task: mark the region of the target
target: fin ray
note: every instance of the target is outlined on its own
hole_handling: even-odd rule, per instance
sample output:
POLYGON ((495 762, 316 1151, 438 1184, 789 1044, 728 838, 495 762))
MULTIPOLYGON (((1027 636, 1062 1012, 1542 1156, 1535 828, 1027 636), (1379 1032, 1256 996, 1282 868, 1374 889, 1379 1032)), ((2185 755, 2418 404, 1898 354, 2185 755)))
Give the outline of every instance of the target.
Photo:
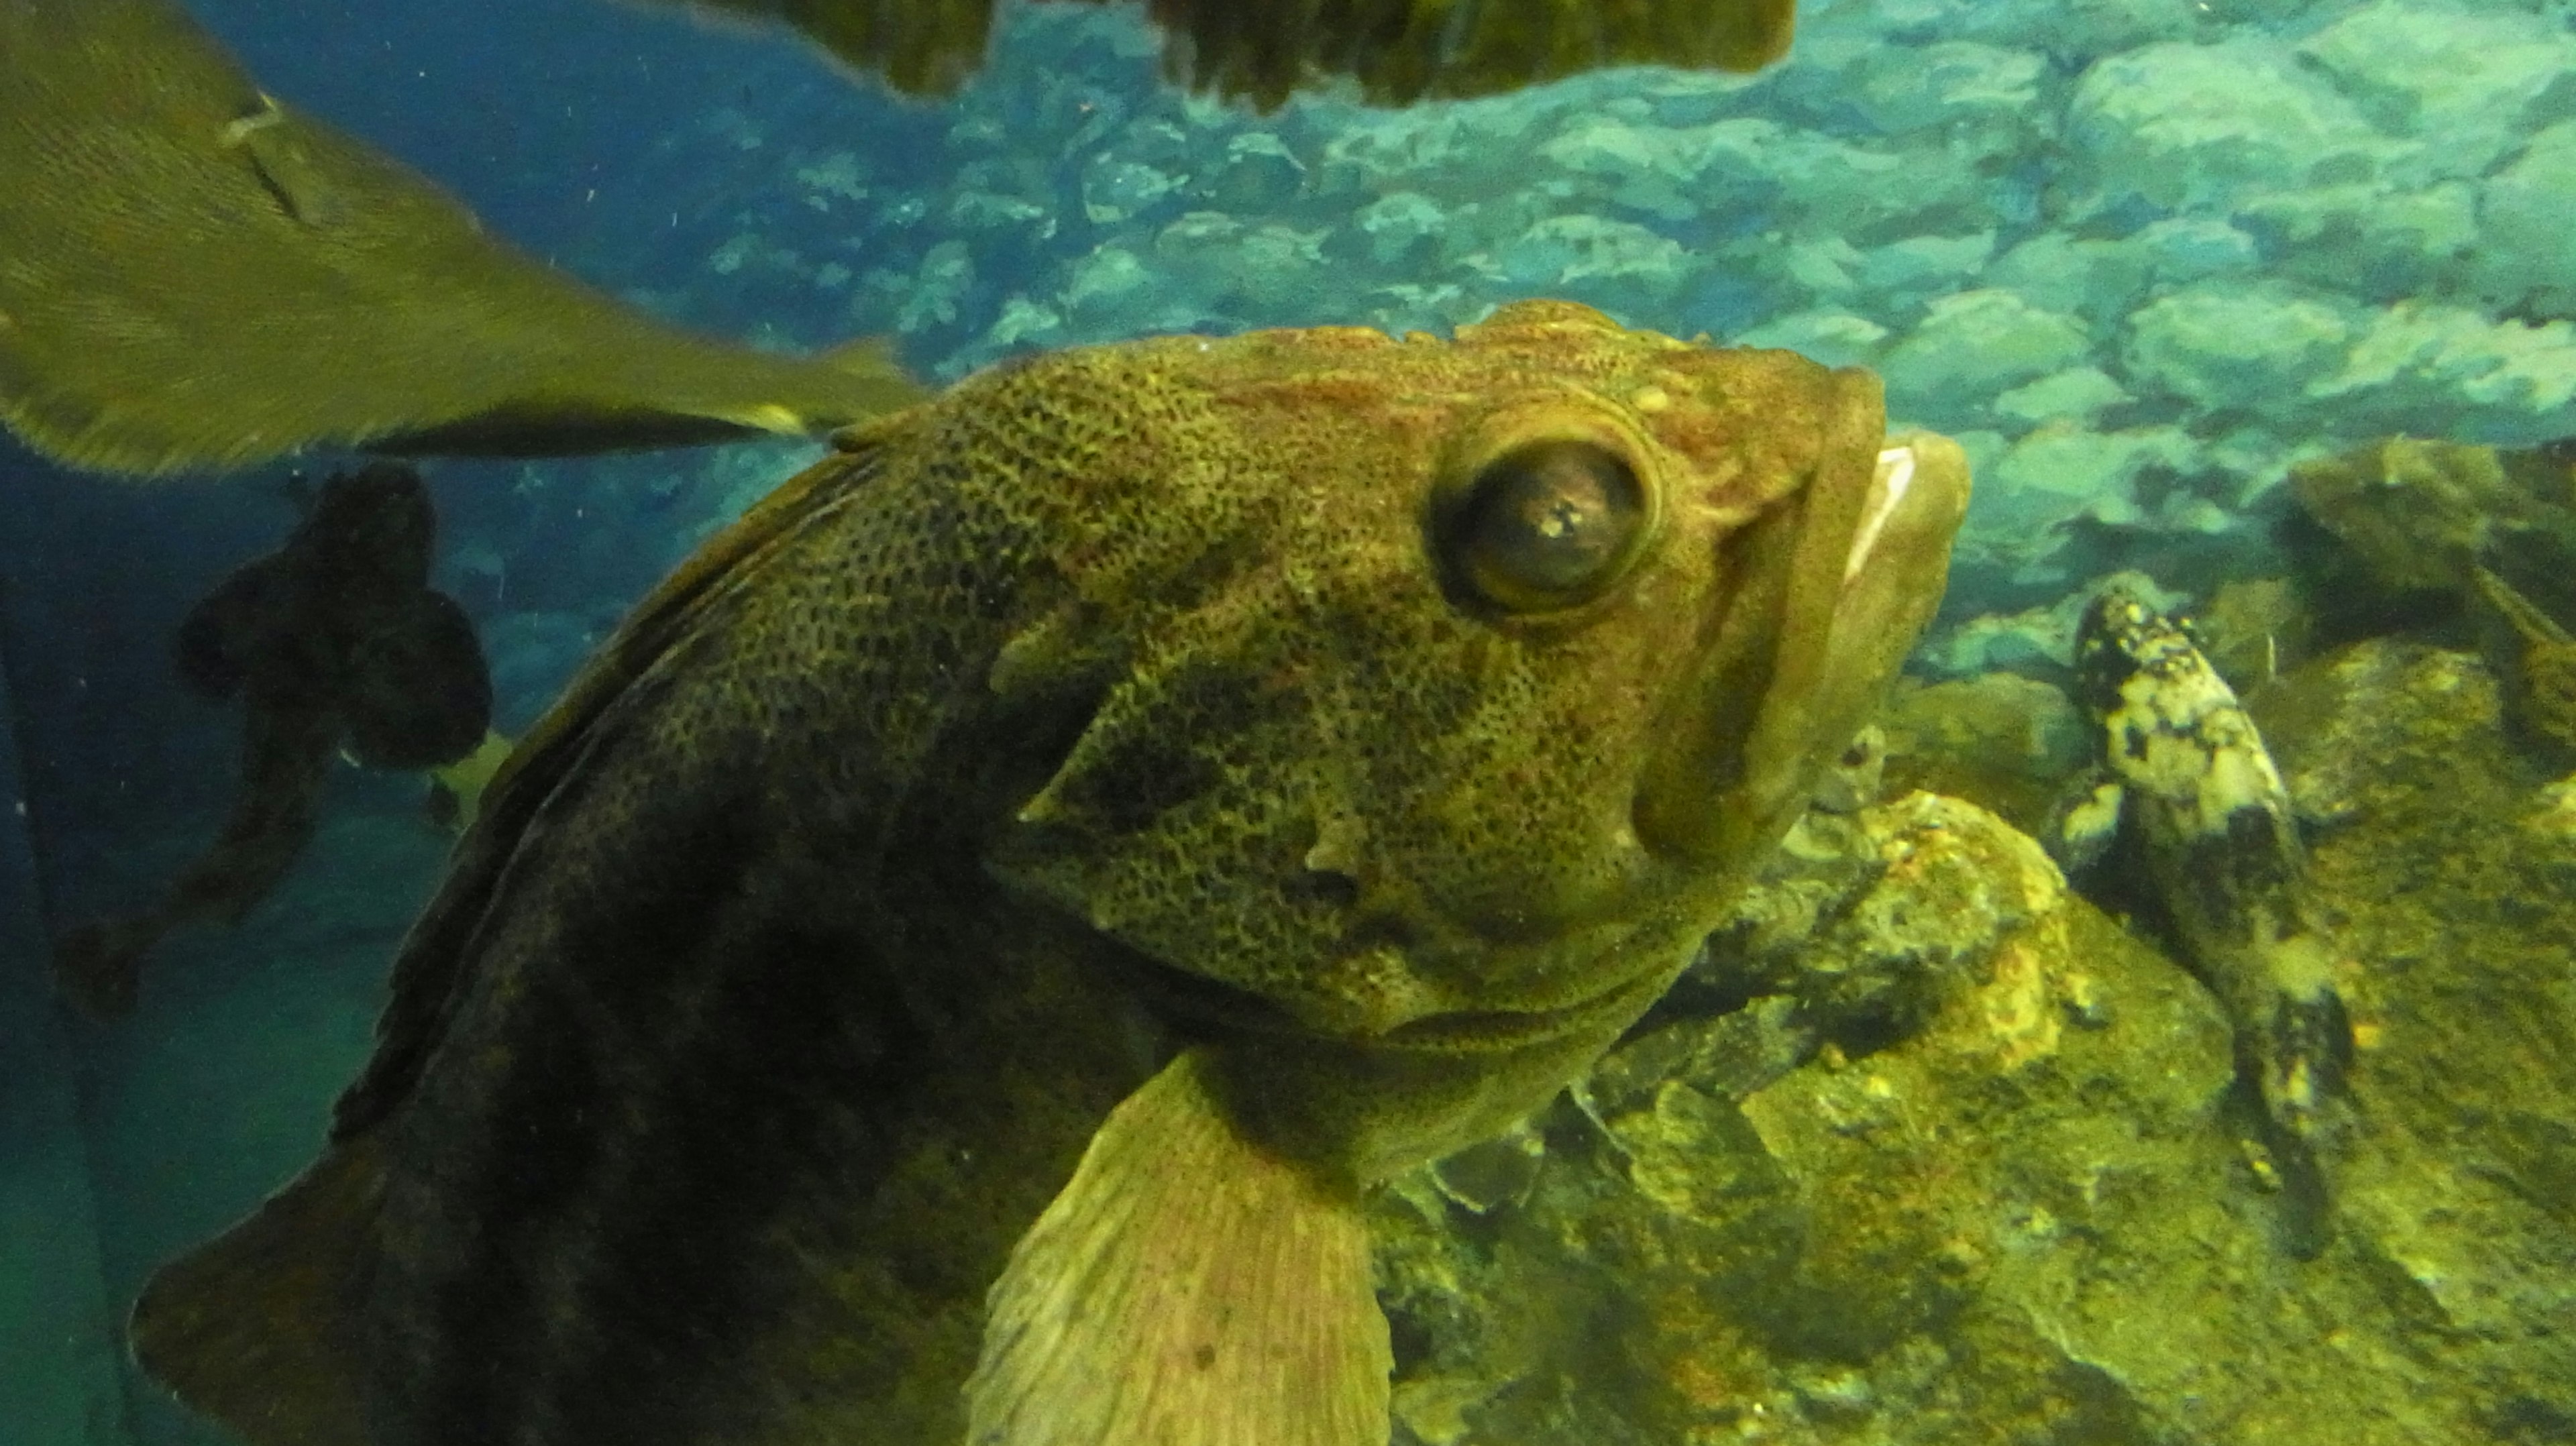
POLYGON ((1112 1112, 1068 1184, 1019 1244, 992 1294, 982 1358, 967 1388, 970 1446, 1383 1446, 1388 1436, 1390 1349, 1386 1322, 1372 1295, 1368 1243, 1354 1188, 1269 1153, 1245 1137, 1219 1106, 1208 1084, 1209 1056, 1203 1048, 1186 1052, 1112 1112))

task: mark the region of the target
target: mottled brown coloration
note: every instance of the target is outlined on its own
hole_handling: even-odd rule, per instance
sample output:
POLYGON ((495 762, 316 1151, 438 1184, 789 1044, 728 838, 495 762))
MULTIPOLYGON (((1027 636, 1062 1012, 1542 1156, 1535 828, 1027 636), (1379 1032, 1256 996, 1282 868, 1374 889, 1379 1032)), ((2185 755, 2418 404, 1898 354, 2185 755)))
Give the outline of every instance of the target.
MULTIPOLYGON (((1786 53, 1794 23, 1794 0, 1427 0, 1150 0, 1144 7, 1167 33, 1167 69, 1194 87, 1276 108, 1295 92, 1349 80, 1372 104, 1403 105, 1424 99, 1492 94, 1608 66, 1654 64, 1697 69, 1756 70, 1786 53)), ((911 93, 946 93, 961 83, 981 62, 989 37, 996 0, 654 0, 792 24, 841 60, 911 93)))
MULTIPOLYGON (((1722 351, 1619 328, 1580 306, 1528 302, 1447 340, 1335 329, 1144 341, 1007 365, 866 430, 748 514, 647 601, 501 771, 443 889, 404 947, 376 1059, 340 1105, 330 1152, 275 1210, 369 1156, 381 1193, 342 1223, 364 1265, 314 1306, 342 1314, 341 1352, 280 1377, 337 1380, 366 1401, 376 1446, 954 1442, 991 1284, 1117 1104, 1187 1048, 1209 1143, 1286 1161, 1321 1208, 1346 1209, 1357 1187, 1497 1129, 1560 1088, 1657 995, 1846 739, 1936 600, 1967 480, 1956 448, 1930 437, 1884 457, 1877 383, 1778 352, 1722 351), (1458 590, 1440 503, 1533 443, 1595 447, 1643 487, 1647 527, 1590 601, 1528 614, 1458 590)), ((137 1310, 142 1359, 184 1396, 221 1406, 242 1366, 207 1322, 230 1274, 274 1268, 257 1249, 226 1239, 163 1278, 137 1310)), ((1061 1201, 1120 1265, 1162 1269, 1108 1200, 1061 1201)), ((1143 1142, 1110 1129, 1101 1177, 1119 1177, 1143 1142)), ((1262 1420, 1259 1440, 1308 1441, 1301 1423, 1262 1420)))
POLYGON ((836 426, 902 406, 920 395, 878 348, 858 347, 807 361, 699 338, 653 319, 486 234, 472 213, 406 166, 271 98, 172 0, 21 0, 0 8, 0 400, 0 420, 39 448, 79 465, 142 473, 242 466, 315 445, 365 445, 396 452, 539 453, 687 443, 836 426))
POLYGON ((185 616, 173 658, 182 680, 202 697, 243 703, 242 773, 237 801, 216 842, 183 870, 162 900, 144 914, 75 926, 56 941, 55 978, 64 996, 92 1017, 120 1017, 135 1008, 143 958, 167 932, 190 923, 235 923, 280 881, 314 833, 323 785, 342 748, 368 767, 426 769, 468 755, 487 729, 493 699, 486 665, 470 622, 456 602, 428 587, 435 525, 428 494, 416 472, 401 464, 379 463, 327 481, 312 498, 306 515, 280 550, 238 569, 185 616))

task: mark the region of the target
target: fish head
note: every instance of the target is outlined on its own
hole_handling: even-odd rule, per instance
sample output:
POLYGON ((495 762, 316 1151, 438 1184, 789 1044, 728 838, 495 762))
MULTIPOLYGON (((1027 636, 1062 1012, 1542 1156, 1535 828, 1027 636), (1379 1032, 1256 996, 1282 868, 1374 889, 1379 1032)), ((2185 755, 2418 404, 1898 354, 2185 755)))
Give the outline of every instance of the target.
POLYGON ((1105 682, 1076 739, 991 854, 994 873, 1284 1031, 1435 1055, 1516 1048, 1574 1032, 1604 1042, 1661 992, 1810 794, 1819 767, 1847 746, 1939 598, 1968 480, 1959 448, 1939 437, 1886 438, 1879 383, 1784 352, 1716 348, 1631 329, 1571 303, 1521 303, 1448 339, 1338 329, 1171 341, 1120 353, 1128 375, 1101 388, 1139 416, 1135 443, 1100 428, 1085 477, 1123 479, 1079 497, 1060 560, 1074 600, 1007 650, 996 686, 1046 669, 1011 652, 1100 660, 1105 682))
POLYGON ((289 552, 320 573, 404 593, 426 587, 435 543, 435 515, 427 487, 417 470, 404 463, 374 460, 350 472, 335 473, 315 491, 311 507, 287 545, 289 552))

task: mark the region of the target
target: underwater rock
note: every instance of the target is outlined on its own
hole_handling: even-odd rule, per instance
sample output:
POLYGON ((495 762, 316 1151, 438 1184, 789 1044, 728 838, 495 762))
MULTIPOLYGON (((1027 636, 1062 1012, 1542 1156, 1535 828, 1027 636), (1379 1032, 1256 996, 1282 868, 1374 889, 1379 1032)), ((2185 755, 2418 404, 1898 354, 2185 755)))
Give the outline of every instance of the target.
POLYGON ((2504 312, 2535 317, 2576 318, 2576 278, 2558 257, 2566 238, 2566 197, 2576 194, 2576 120, 2563 121, 2532 136, 2516 159, 2485 181, 2480 198, 2483 241, 2474 260, 2480 291, 2504 312))
POLYGON ((2576 1420, 2576 1339, 2538 1322, 2565 1319, 2576 1265, 2576 1001, 2576 818, 2566 787, 2515 748, 2501 726, 2502 697, 2493 672, 2477 655, 2384 638, 2361 643, 2290 675, 2254 701, 2302 814, 2328 821, 2310 849, 2311 886, 2338 911, 2337 936, 2356 963, 2353 1001, 2365 1059, 2355 1081, 2365 1123, 2346 1148, 2338 1172, 2340 1221, 2396 1306, 2420 1322, 2425 1388, 2461 1399, 2488 1426, 2434 1439, 2546 1441, 2576 1420))
POLYGON ((1877 50, 1863 57, 1848 101, 1879 131, 1892 134, 1937 128, 1949 143, 1968 155, 2002 153, 2020 149, 2046 137, 2053 109, 2043 98, 2054 79, 2048 58, 2038 52, 1964 40, 1940 40, 1927 45, 1877 50))
POLYGON ((2576 568, 2576 490, 2563 452, 2546 447, 2511 451, 2400 435, 2291 467, 2292 492, 2306 511, 2366 563, 2383 586, 2400 591, 2465 589, 2471 565, 2483 559, 2511 558, 2528 567, 2565 575, 2576 568))
POLYGON ((2160 1187, 2198 1200, 2190 1225, 2224 1227, 2228 1146, 2209 1126, 2226 1075, 2224 1035, 2206 996, 2068 892, 2036 845, 1970 805, 1920 794, 1863 813, 1843 856, 1776 871, 1697 969, 1796 988, 1727 1014, 1661 1018, 1610 1055, 1566 1107, 1545 1117, 1549 1159, 1531 1198, 1476 1232, 1455 1228, 1437 1195, 1399 1186, 1377 1209, 1382 1286, 1411 1355, 1398 1380, 1438 1380, 1460 1401, 1450 1442, 1541 1446, 1761 1429, 1762 1439, 1990 1442, 2014 1420, 2076 1421, 2137 1411, 2068 1358, 2118 1362, 2119 1350, 2063 1342, 2064 1318, 2084 1308, 2060 1283, 2115 1274, 2107 1289, 2144 1288, 2180 1249, 2160 1187))
POLYGON ((2209 993, 2065 887, 2030 842, 1971 806, 1917 795, 1864 812, 1852 848, 1832 861, 1776 870, 1739 912, 1736 955, 1764 987, 1796 990, 1801 937, 1824 938, 1821 979, 1800 992, 1678 994, 1541 1120, 1547 1160, 1523 1202, 1471 1222, 1418 1175, 1390 1189, 1372 1216, 1399 1346, 1399 1446, 1594 1446, 1603 1441, 1756 1439, 1782 1446, 1991 1446, 1999 1440, 2341 1446, 2552 1440, 2553 1422, 2576 1421, 2576 1345, 2556 1325, 2576 1266, 2576 805, 2544 786, 2497 734, 2493 682, 2474 655, 2367 642, 2262 693, 2263 719, 2303 813, 2331 814, 2310 855, 2311 877, 2356 965, 2360 1112, 2338 1166, 2339 1232, 2314 1261, 2294 1262, 2273 1245, 2260 1153, 2248 1154, 2230 1101, 2230 1031, 2209 993))
POLYGON ((1749 330, 1736 339, 1743 345, 1793 350, 1833 365, 1869 365, 1890 333, 1886 327, 1848 312, 1828 309, 1793 314, 1749 330))
POLYGON ((2082 366, 2048 375, 1996 395, 1991 408, 2000 417, 2028 425, 2057 421, 2083 428, 2100 412, 2133 400, 2129 392, 2116 380, 2096 367, 2082 366))
POLYGON ((1919 326, 1887 352, 1881 364, 1893 403, 1915 414, 1955 411, 1971 395, 1983 397, 2063 368, 2089 355, 2088 331, 2079 319, 2039 308, 2008 290, 1987 289, 1956 293, 1934 301, 1919 326))
POLYGON ((1879 720, 1888 737, 1889 773, 1898 788, 1921 789, 1974 802, 2029 833, 2041 829, 2067 784, 2091 759, 2091 736, 2087 722, 2060 686, 2015 673, 1997 671, 1931 683, 1902 678, 1882 707, 1879 720))
POLYGON ((2576 635, 2494 572, 2480 565, 2471 571, 2475 595, 2492 621, 2484 650, 2499 679, 2507 713, 2519 736, 2529 740, 2559 767, 2576 762, 2576 635))
POLYGON ((2276 389, 2288 400, 2342 361, 2357 320, 2330 295, 2311 293, 2271 280, 2202 283, 2166 294, 2131 314, 2123 358, 2130 375, 2204 408, 2261 407, 2276 389))
POLYGON ((2508 450, 2398 437, 2292 468, 2293 490, 2307 511, 2347 546, 2380 586, 2415 596, 2452 593, 2465 605, 2489 663, 2500 679, 2513 736, 2559 767, 2576 760, 2576 645, 2567 626, 2576 616, 2576 439, 2508 450))
POLYGON ((2103 324, 2126 316, 2135 297, 2146 288, 2154 270, 2154 256, 2130 239, 2091 238, 2052 228, 2018 242, 1991 265, 1986 278, 1989 284, 2009 288, 2040 307, 2083 317, 2107 335, 2103 324))
POLYGON ((2084 72, 2068 105, 2067 134, 2096 194, 2091 205, 2104 209, 2132 196, 2165 209, 2228 203, 2239 197, 2300 185, 2319 174, 2368 174, 2391 147, 2355 106, 2300 62, 2298 54, 2277 41, 2249 34, 2206 45, 2152 44, 2104 59, 2084 72))
POLYGON ((2149 479, 2169 481, 2201 470, 2200 446, 2186 432, 2168 425, 2097 433, 2072 422, 2048 422, 2027 433, 1990 469, 2003 499, 1980 518, 1980 529, 2021 535, 2024 550, 2039 551, 2031 536, 2043 535, 2076 518, 2118 526, 2138 526, 2149 517, 2140 499, 2140 483, 2149 479))
POLYGON ((2482 249, 2477 190, 2464 181, 2449 181, 2395 192, 2367 183, 2325 185, 2248 198, 2240 217, 2263 236, 2266 251, 2277 259, 2276 272, 2316 287, 2383 304, 2459 285, 2469 259, 2482 249))
POLYGON ((2405 158, 2406 179, 2418 183, 2434 177, 2476 177, 2520 143, 2535 108, 2548 107, 2559 119, 2576 96, 2576 77, 2570 77, 2565 22, 2534 13, 2416 0, 2380 0, 2357 7, 2297 45, 2298 53, 2324 70, 2388 133, 2430 141, 2405 158))
POLYGON ((2454 305, 2404 300, 2378 310, 2360 331, 2339 372, 2308 384, 2310 398, 2328 403, 2342 427, 2435 436, 2474 436, 2496 445, 2532 445, 2564 434, 2569 406, 2576 401, 2576 325, 2561 319, 2539 324, 2454 305))
POLYGON ((2240 695, 2268 682, 2309 657, 2316 622, 2295 584, 2286 578, 2231 579, 2224 583, 2192 619, 2206 657, 2225 682, 2240 695))
POLYGON ((1680 244, 1645 227, 1613 219, 1581 215, 1548 216, 1498 249, 1491 258, 1506 285, 1517 291, 1566 296, 1592 304, 1633 306, 1643 314, 1658 314, 1697 264, 1680 244))

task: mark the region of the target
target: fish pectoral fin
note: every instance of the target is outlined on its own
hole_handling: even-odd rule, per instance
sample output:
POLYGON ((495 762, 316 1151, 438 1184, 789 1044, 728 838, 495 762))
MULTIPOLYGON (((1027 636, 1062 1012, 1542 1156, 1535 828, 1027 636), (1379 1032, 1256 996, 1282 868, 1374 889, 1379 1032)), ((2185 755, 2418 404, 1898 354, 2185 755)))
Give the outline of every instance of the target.
POLYGON ((364 1446, 354 1287, 367 1249, 384 1172, 373 1144, 361 1138, 337 1145, 283 1190, 223 1235, 158 1270, 136 1305, 129 1327, 134 1356, 143 1369, 191 1407, 229 1426, 254 1446, 364 1446))
POLYGON ((0 10, 0 385, 0 423, 52 455, 81 465, 149 474, 244 466, 312 447, 530 455, 702 443, 766 432, 817 432, 879 416, 920 399, 924 392, 885 356, 789 357, 676 328, 486 232, 472 212, 421 174, 322 121, 266 99, 230 54, 174 0, 32 0, 0 10))
POLYGON ((1064 1189, 1020 1242, 991 1294, 981 1359, 967 1388, 970 1442, 983 1446, 1383 1446, 1389 1435, 1390 1338, 1372 1291, 1368 1241, 1354 1189, 1333 1184, 1248 1140, 1210 1092, 1208 1051, 1188 1051, 1114 1109, 1064 1189))
POLYGON ((353 652, 341 702, 357 757, 371 767, 421 770, 451 764, 470 756, 488 735, 493 700, 488 666, 468 614, 445 594, 423 590, 363 634, 353 652))
POLYGON ((2104 768, 2086 775, 2068 788, 2056 804, 2039 840, 2063 873, 2071 879, 2087 873, 2107 855, 2118 836, 2124 811, 2125 787, 2117 775, 2104 768))

